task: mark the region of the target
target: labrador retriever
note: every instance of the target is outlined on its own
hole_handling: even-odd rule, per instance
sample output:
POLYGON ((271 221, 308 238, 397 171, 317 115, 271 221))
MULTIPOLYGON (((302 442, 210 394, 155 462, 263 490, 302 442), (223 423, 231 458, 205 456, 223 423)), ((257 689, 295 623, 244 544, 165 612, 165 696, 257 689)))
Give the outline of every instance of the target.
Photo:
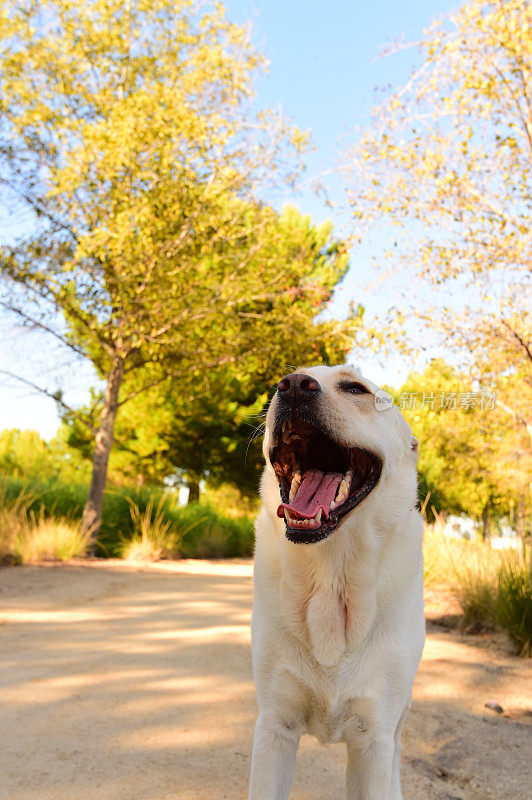
POLYGON ((352 367, 317 367, 294 372, 281 380, 267 414, 264 448, 266 463, 261 485, 262 506, 257 519, 252 628, 253 669, 259 708, 254 737, 249 800, 288 800, 300 735, 310 733, 321 742, 345 742, 347 746, 347 800, 401 800, 400 771, 401 730, 409 709, 412 685, 421 656, 425 634, 422 579, 422 524, 417 504, 417 443, 402 415, 381 390, 352 367))

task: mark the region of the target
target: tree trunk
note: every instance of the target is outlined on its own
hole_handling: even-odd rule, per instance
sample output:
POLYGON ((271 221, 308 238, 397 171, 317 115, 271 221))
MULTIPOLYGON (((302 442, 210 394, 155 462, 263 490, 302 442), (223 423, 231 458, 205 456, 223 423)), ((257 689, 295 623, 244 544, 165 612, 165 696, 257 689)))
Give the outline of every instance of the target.
POLYGON ((483 510, 482 517, 482 522, 481 537, 484 542, 488 541, 490 536, 490 523, 488 510, 489 506, 487 502, 483 510))
POLYGON ((187 478, 187 485, 189 492, 187 504, 195 503, 199 502, 200 492, 199 479, 193 478, 187 478))
POLYGON ((525 510, 524 503, 520 498, 517 503, 516 526, 516 533, 520 539, 523 562, 526 562, 526 541, 525 518, 525 510))
POLYGON ((97 536, 101 521, 104 492, 106 486, 108 462, 111 449, 114 439, 113 431, 118 407, 118 396, 124 373, 124 360, 117 355, 113 360, 105 393, 104 406, 101 414, 99 426, 95 439, 92 477, 89 496, 84 508, 82 519, 82 530, 90 533, 89 555, 94 555, 97 536))

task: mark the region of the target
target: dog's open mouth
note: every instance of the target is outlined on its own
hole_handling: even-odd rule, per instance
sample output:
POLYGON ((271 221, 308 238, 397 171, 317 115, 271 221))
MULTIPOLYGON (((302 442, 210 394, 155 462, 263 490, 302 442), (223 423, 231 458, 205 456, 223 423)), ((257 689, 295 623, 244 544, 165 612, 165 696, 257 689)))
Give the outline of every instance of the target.
POLYGON ((282 423, 274 438, 276 442, 270 451, 270 460, 278 479, 282 501, 277 510, 277 516, 285 518, 287 538, 296 543, 309 543, 323 540, 337 527, 342 518, 360 503, 378 483, 382 466, 381 460, 374 454, 362 449, 343 446, 315 425, 305 421, 289 421, 282 423))

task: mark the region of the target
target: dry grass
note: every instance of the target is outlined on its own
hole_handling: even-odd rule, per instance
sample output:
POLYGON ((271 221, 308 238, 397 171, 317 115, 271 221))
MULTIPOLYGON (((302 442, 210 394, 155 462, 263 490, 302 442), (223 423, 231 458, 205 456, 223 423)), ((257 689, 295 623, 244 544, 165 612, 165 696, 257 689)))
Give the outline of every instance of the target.
POLYGON ((8 503, 6 499, 6 492, 5 487, 0 487, 0 561, 13 562, 21 561, 18 555, 17 543, 21 536, 27 531, 28 525, 28 511, 29 507, 35 498, 35 494, 28 492, 21 492, 14 502, 8 503))
POLYGON ((532 587, 526 559, 516 550, 494 550, 489 544, 478 541, 469 541, 444 535, 442 520, 438 520, 432 525, 426 525, 424 533, 424 578, 426 586, 439 585, 448 587, 455 596, 463 612, 462 625, 471 631, 492 630, 498 626, 505 628, 520 655, 530 655, 532 647, 532 587))
POLYGON ((520 560, 508 560, 499 571, 497 578, 497 590, 495 607, 497 622, 506 630, 518 653, 524 656, 532 657, 532 578, 525 565, 520 560))
POLYGON ((165 499, 163 494, 155 508, 153 496, 149 501, 145 511, 141 512, 139 508, 133 501, 129 499, 131 516, 134 528, 134 533, 132 539, 124 542, 122 553, 123 558, 130 560, 155 561, 175 554, 181 537, 172 527, 172 522, 166 519, 164 511, 165 499))
POLYGON ((436 522, 432 525, 426 525, 424 531, 423 549, 424 557, 424 581, 426 586, 435 585, 457 586, 457 583, 466 584, 480 580, 490 582, 496 579, 498 569, 506 554, 492 548, 488 544, 478 541, 470 541, 446 535, 440 522, 436 522))
POLYGON ((88 548, 90 536, 86 533, 81 532, 79 525, 66 520, 40 517, 36 519, 30 515, 26 530, 21 531, 16 540, 16 551, 20 561, 24 563, 33 563, 43 561, 66 561, 72 558, 84 556, 88 548))
POLYGON ((65 561, 71 558, 85 555, 88 546, 89 536, 81 533, 79 525, 73 521, 51 517, 46 518, 42 510, 38 516, 29 510, 31 505, 38 497, 32 492, 21 492, 14 502, 6 502, 5 490, 0 489, 0 560, 15 563, 33 563, 46 560, 65 561))

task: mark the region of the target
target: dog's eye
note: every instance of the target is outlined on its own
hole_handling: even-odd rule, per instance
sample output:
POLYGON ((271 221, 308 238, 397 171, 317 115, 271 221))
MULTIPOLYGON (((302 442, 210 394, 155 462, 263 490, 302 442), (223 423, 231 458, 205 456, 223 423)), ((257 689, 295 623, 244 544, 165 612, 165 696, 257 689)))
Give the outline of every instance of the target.
POLYGON ((340 390, 352 394, 359 395, 366 394, 370 394, 370 392, 365 386, 358 382, 342 381, 339 385, 340 390))

